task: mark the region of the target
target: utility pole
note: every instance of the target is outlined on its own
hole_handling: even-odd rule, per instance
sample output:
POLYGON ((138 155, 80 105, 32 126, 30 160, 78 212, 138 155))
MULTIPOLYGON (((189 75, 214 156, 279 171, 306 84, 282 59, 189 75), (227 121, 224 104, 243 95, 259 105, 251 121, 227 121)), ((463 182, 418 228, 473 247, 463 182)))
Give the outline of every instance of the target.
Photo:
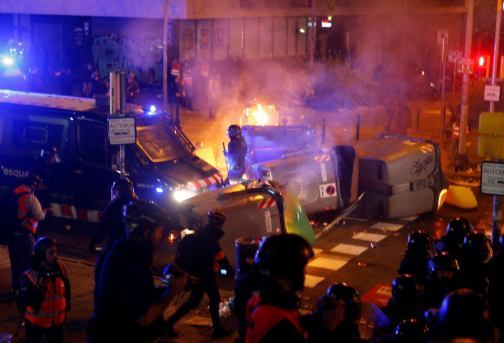
MULTIPOLYGON (((497 251, 499 244, 499 238, 501 234, 501 220, 502 214, 501 210, 502 204, 502 196, 494 195, 493 208, 492 237, 492 247, 494 251, 497 251)), ((492 86, 496 86, 497 63, 499 52, 499 44, 501 23, 501 19, 503 0, 498 0, 496 18, 496 24, 494 46, 494 51, 492 69, 492 86)), ((489 112, 493 114, 495 105, 493 101, 490 102, 489 112)), ((500 159, 496 159, 496 162, 504 162, 500 159)))
MULTIPOLYGON (((457 166, 459 171, 463 171, 465 169, 467 160, 466 144, 467 132, 468 112, 469 92, 469 83, 470 75, 464 72, 463 77, 463 89, 461 103, 461 113, 459 135, 458 161, 457 166)), ((471 59, 473 24, 474 10, 474 0, 467 0, 468 9, 467 10, 466 36, 464 57, 467 59, 471 59)))
POLYGON ((166 6, 164 20, 163 43, 163 111, 168 109, 167 89, 168 73, 168 59, 167 48, 168 20, 169 16, 170 0, 166 0, 166 6))

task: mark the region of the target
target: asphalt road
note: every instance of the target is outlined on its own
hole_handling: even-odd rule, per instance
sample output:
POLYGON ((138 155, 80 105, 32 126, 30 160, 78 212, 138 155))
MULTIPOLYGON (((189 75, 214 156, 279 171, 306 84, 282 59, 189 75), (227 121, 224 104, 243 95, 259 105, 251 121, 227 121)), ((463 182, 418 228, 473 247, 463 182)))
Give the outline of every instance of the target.
MULTIPOLYGON (((449 205, 444 206, 434 215, 425 215, 413 218, 385 222, 352 217, 344 220, 314 246, 317 257, 307 268, 307 288, 302 292, 304 306, 311 308, 332 282, 341 281, 351 283, 363 295, 380 285, 390 285, 397 272, 402 257, 401 253, 405 250, 408 233, 415 230, 425 230, 433 237, 438 237, 443 234, 450 219, 459 216, 467 217, 474 226, 488 233, 491 233, 492 207, 492 197, 480 194, 476 186, 473 190, 479 203, 478 208, 474 210, 465 210, 449 205)), ((337 144, 357 144, 357 114, 360 118, 359 139, 361 141, 375 136, 383 127, 385 114, 381 106, 371 108, 361 108, 353 110, 345 110, 334 113, 319 113, 317 130, 320 134, 322 118, 326 119, 327 131, 325 144, 321 147, 330 147, 337 144)), ((218 121, 214 122, 207 121, 205 111, 182 111, 182 126, 185 133, 194 142, 201 142, 203 146, 212 148, 217 166, 222 170, 223 157, 220 150, 225 139, 225 130, 236 118, 237 113, 222 107, 218 121)), ((49 225, 40 224, 39 235, 53 235, 60 243, 61 255, 94 264, 97 256, 87 252, 87 246, 96 226, 88 223, 70 222, 65 219, 58 218, 49 225)), ((417 108, 420 110, 418 132, 415 115, 413 125, 407 134, 414 137, 431 138, 438 132, 439 114, 439 103, 418 101, 409 104, 415 114, 417 108)), ((156 251, 154 265, 158 270, 162 270, 166 264, 173 261, 176 244, 165 241, 156 251)), ((229 276, 220 276, 219 285, 221 289, 232 290, 235 280, 229 276)), ((326 215, 312 218, 317 224, 318 230, 331 221, 334 215, 326 215)), ((481 161, 472 155, 469 163, 474 167, 481 161)), ((470 149, 474 150, 476 135, 472 135, 470 149)), ((443 161, 449 164, 449 160, 444 157, 443 161)))

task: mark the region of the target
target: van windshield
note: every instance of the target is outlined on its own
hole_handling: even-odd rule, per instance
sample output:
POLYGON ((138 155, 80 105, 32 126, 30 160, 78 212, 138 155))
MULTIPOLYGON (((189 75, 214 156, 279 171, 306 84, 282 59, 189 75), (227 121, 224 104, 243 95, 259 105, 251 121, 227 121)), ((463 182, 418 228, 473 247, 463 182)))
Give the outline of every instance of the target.
POLYGON ((185 156, 191 153, 178 140, 176 136, 171 137, 168 131, 164 130, 162 125, 137 127, 137 142, 139 146, 152 162, 162 162, 184 157, 185 156))

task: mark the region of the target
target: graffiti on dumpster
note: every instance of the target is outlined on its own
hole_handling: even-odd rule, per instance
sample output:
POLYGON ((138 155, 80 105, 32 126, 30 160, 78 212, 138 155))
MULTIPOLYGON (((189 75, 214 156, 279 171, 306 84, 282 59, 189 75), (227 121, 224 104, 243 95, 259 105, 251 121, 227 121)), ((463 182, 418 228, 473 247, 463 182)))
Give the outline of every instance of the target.
MULTIPOLYGON (((162 38, 131 39, 119 38, 114 35, 109 36, 104 36, 94 37, 92 45, 92 51, 94 62, 98 69, 101 76, 105 78, 112 72, 122 69, 128 70, 133 73, 139 82, 147 82, 149 69, 154 70, 154 81, 162 81, 163 73, 163 51, 162 38)), ((170 38, 167 43, 172 43, 170 38)))
POLYGON ((427 169, 428 164, 430 164, 433 160, 434 159, 433 156, 428 156, 421 162, 419 157, 417 161, 413 161, 413 166, 410 171, 410 173, 414 175, 415 174, 418 176, 420 176, 422 172, 426 171, 427 169))

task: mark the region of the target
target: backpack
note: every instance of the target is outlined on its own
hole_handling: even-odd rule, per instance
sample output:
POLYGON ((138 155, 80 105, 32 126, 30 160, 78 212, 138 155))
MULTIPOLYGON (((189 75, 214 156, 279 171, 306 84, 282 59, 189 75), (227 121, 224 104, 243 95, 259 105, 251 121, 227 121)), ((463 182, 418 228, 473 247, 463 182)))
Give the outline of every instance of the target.
POLYGON ((199 239, 196 233, 187 235, 178 243, 177 250, 175 257, 175 263, 184 270, 193 275, 197 274, 201 268, 201 256, 199 244, 199 239))
MULTIPOLYGON (((18 217, 18 210, 19 198, 24 195, 29 194, 29 192, 23 192, 16 194, 13 192, 1 194, 0 197, 0 244, 5 245, 9 244, 14 237, 15 230, 19 228, 21 221, 18 217)), ((28 213, 23 220, 29 215, 28 213)))

